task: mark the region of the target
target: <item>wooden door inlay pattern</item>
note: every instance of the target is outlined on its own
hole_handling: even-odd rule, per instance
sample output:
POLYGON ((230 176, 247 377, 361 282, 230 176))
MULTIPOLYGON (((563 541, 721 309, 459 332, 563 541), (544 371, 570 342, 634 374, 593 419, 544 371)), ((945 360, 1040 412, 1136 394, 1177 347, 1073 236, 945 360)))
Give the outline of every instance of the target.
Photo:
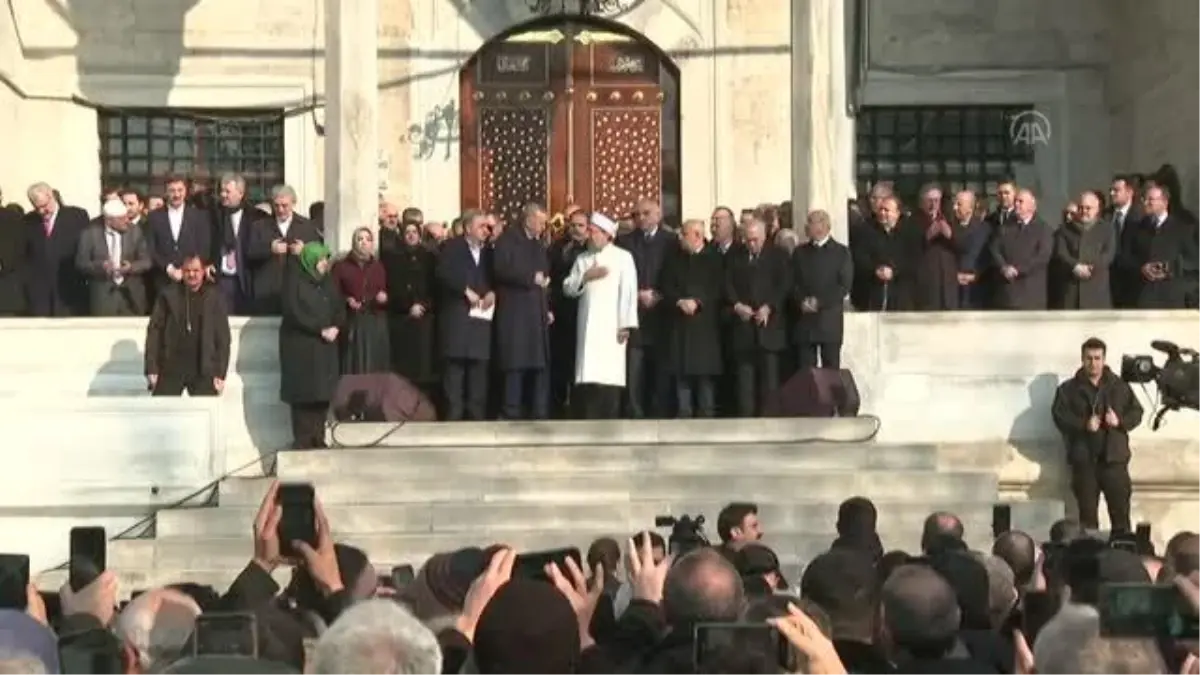
POLYGON ((631 108, 602 108, 591 110, 592 122, 591 128, 593 169, 592 182, 593 209, 618 217, 633 212, 639 199, 646 197, 657 199, 660 192, 661 166, 661 142, 660 113, 658 109, 631 108))
POLYGON ((549 166, 551 148, 549 110, 544 108, 489 108, 480 109, 478 135, 480 150, 479 192, 484 209, 495 213, 509 223, 517 222, 523 206, 530 201, 547 203, 550 183, 549 166))

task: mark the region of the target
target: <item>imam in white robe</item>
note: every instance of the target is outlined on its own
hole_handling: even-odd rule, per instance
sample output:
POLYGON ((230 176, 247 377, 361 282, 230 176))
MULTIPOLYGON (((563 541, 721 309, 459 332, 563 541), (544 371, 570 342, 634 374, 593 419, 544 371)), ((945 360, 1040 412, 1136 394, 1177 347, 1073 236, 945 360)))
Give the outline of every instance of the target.
POLYGON ((638 328, 637 301, 638 284, 635 263, 630 253, 610 242, 598 251, 586 251, 578 257, 562 285, 566 296, 579 298, 577 324, 575 383, 624 387, 626 383, 626 345, 618 340, 618 331, 638 328), (583 275, 596 265, 604 267, 609 271, 605 277, 586 282, 583 275))

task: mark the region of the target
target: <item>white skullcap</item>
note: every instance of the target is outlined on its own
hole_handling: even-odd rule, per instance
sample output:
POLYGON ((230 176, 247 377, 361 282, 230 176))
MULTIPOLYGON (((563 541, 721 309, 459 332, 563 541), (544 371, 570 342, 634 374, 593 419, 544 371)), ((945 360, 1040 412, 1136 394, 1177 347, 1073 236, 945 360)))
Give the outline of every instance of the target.
POLYGON ((117 199, 110 199, 105 202, 102 209, 103 216, 110 218, 117 218, 126 216, 128 212, 124 203, 117 199))
POLYGON ((592 225, 597 227, 611 236, 615 236, 617 229, 617 224, 612 220, 600 212, 593 212, 590 219, 592 225))

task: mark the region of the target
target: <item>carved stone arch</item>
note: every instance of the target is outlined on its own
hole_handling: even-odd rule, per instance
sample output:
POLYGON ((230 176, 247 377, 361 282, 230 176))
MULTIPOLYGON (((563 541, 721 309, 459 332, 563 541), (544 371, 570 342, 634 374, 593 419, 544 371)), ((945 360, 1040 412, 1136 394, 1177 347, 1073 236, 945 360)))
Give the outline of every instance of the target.
MULTIPOLYGON (((460 71, 461 189, 464 205, 492 211, 511 222, 525 202, 545 203, 553 214, 574 206, 625 218, 638 199, 650 197, 669 205, 680 203, 679 70, 672 59, 657 44, 622 22, 591 17, 563 16, 538 19, 503 30, 484 42, 460 71)), ((681 39, 671 34, 668 45, 681 39)))

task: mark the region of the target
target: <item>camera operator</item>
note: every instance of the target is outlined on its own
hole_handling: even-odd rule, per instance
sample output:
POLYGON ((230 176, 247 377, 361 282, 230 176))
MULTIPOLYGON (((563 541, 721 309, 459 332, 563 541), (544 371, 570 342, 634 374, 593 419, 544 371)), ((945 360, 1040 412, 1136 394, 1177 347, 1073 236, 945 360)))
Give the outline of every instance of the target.
POLYGON ((1079 521, 1084 528, 1098 530, 1098 498, 1102 492, 1107 504, 1113 533, 1127 533, 1131 531, 1130 515, 1131 481, 1128 466, 1130 459, 1129 433, 1142 422, 1143 410, 1130 386, 1109 369, 1105 363, 1106 344, 1094 336, 1083 343, 1081 349, 1082 366, 1073 377, 1059 385, 1052 406, 1052 415, 1055 425, 1064 436, 1067 463, 1071 472, 1071 487, 1078 505, 1079 521))

